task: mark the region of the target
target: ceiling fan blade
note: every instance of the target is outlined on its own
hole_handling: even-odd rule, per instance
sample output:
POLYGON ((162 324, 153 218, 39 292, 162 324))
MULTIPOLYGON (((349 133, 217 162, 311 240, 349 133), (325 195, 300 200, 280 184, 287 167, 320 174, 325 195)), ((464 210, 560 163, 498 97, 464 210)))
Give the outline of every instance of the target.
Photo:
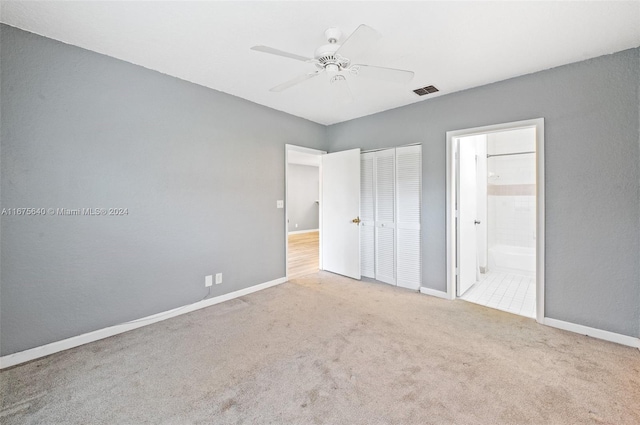
POLYGON ((313 59, 310 58, 291 53, 287 52, 277 49, 266 46, 258 45, 260 46, 255 46, 251 47, 251 50, 258 51, 266 53, 285 57, 301 61, 308 61, 313 59))
POLYGON ((357 64, 352 66, 348 69, 351 73, 365 78, 369 78, 393 82, 400 83, 406 83, 412 80, 414 76, 414 72, 406 70, 395 69, 375 66, 369 65, 357 64))
POLYGON ((330 81, 332 89, 335 95, 335 99, 340 103, 347 104, 353 102, 353 97, 347 81, 345 77, 341 75, 335 75, 330 81))
POLYGON ((293 86, 308 80, 319 75, 324 71, 321 70, 310 73, 301 75, 293 79, 272 88, 268 91, 275 92, 281 92, 293 86))
POLYGON ((349 36, 336 52, 336 54, 349 59, 362 55, 371 48, 374 47, 375 43, 381 38, 381 34, 369 26, 362 24, 349 36))

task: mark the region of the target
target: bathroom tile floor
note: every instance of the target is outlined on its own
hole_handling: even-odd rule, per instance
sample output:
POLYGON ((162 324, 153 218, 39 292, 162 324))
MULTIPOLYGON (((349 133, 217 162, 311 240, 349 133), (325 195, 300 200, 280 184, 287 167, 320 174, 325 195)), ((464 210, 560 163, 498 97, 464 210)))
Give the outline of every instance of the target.
POLYGON ((480 281, 473 285, 461 298, 468 301, 489 307, 528 317, 535 318, 536 281, 535 276, 524 275, 513 273, 494 271, 490 271, 481 275, 480 281))

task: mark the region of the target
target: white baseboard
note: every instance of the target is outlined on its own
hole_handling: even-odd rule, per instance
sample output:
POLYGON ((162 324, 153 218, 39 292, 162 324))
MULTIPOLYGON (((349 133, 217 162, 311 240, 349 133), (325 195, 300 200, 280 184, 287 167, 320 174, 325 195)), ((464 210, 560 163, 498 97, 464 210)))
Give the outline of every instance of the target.
POLYGON ((288 235, 302 234, 306 233, 317 232, 320 230, 318 229, 310 229, 308 230, 292 231, 288 232, 288 235))
POLYGON ((436 290, 429 288, 424 287, 420 287, 420 293, 440 298, 449 299, 449 297, 447 293, 442 291, 436 290))
POLYGON ((0 357, 0 369, 6 368, 92 342, 135 329, 210 306, 243 296, 274 286, 281 284, 287 281, 287 277, 282 277, 277 279, 259 284, 240 290, 236 291, 156 314, 121 324, 112 326, 26 350, 21 352, 7 355, 0 357))
POLYGON ((545 317, 543 323, 545 325, 564 330, 616 343, 636 348, 640 348, 640 339, 633 337, 612 332, 589 327, 559 320, 545 317))

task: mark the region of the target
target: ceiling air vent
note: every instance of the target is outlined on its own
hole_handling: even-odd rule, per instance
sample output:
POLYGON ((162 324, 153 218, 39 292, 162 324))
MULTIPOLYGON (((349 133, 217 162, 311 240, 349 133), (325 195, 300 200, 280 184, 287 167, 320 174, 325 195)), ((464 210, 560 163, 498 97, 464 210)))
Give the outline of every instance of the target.
POLYGON ((423 96, 429 94, 434 93, 439 91, 435 86, 431 85, 413 90, 413 92, 420 96, 423 96))

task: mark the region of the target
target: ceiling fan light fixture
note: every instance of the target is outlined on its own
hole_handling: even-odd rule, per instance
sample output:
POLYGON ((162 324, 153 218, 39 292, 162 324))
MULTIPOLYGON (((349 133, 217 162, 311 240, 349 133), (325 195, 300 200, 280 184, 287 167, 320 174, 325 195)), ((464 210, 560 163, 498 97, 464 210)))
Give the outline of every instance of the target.
POLYGON ((333 76, 330 80, 331 91, 331 96, 336 104, 340 104, 345 105, 351 103, 353 100, 353 96, 352 94, 345 76, 340 74, 333 76))
POLYGON ((339 76, 337 75, 340 70, 340 67, 336 64, 327 64, 326 66, 325 64, 325 69, 328 75, 334 78, 331 78, 332 81, 335 77, 339 76))

